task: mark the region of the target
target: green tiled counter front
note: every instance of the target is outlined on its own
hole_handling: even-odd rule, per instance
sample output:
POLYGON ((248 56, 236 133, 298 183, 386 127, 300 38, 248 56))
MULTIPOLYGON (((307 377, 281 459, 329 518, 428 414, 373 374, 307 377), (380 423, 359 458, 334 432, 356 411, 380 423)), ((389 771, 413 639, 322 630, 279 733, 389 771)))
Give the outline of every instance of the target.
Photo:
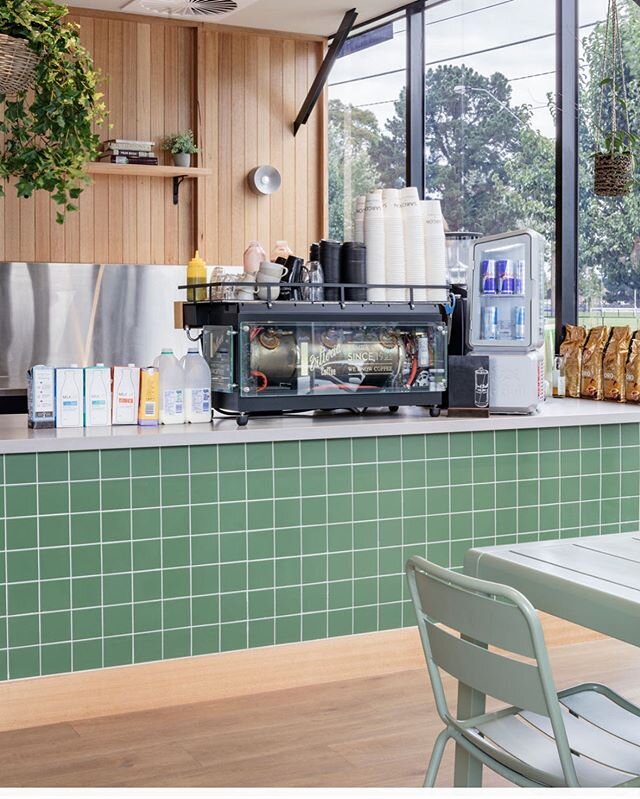
POLYGON ((634 424, 226 445, 0 455, 0 678, 4 680, 181 657, 392 628, 414 623, 402 572, 407 556, 418 553, 442 564, 459 567, 469 546, 634 530, 640 527, 640 425, 634 424))

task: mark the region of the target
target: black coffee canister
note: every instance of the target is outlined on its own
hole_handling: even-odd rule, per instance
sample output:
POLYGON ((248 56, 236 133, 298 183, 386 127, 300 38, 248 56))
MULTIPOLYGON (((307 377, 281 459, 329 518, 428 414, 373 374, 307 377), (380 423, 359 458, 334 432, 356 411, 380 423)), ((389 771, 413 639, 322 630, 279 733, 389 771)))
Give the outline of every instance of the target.
MULTIPOLYGON (((342 283, 347 284, 357 284, 366 285, 367 281, 366 248, 364 244, 359 242, 346 242, 341 246, 340 259, 340 278, 342 283)), ((367 292, 366 288, 347 288, 345 291, 345 296, 347 300, 357 302, 365 302, 367 299, 367 292)))
POLYGON ((312 243, 310 246, 310 251, 309 262, 320 262, 320 247, 319 243, 312 243))
MULTIPOLYGON (((340 256, 341 244, 336 241, 321 240, 320 245, 320 262, 322 266, 324 274, 324 279, 326 284, 340 284, 340 256)), ((325 288, 324 296, 325 300, 332 302, 340 301, 340 292, 338 288, 325 288)))

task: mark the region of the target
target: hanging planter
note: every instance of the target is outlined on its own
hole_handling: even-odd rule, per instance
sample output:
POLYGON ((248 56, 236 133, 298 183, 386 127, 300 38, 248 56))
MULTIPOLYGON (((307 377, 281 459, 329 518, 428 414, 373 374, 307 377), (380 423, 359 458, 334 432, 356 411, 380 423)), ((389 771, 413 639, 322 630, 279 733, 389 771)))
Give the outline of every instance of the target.
POLYGON ((596 137, 597 150, 594 154, 594 191, 596 195, 604 197, 619 197, 628 195, 634 183, 634 173, 635 163, 634 152, 638 144, 638 138, 631 130, 630 126, 622 44, 619 27, 619 18, 617 0, 609 0, 602 60, 597 132, 596 137), (607 126, 602 122, 606 115, 609 119, 607 126), (608 102, 609 109, 604 108, 608 102))
POLYGON ((92 126, 102 123, 105 111, 98 88, 100 77, 93 67, 91 56, 80 43, 78 26, 63 19, 68 13, 67 9, 49 0, 3 0, 0 4, 0 148, 0 196, 4 195, 9 179, 13 180, 18 197, 29 198, 38 190, 48 191, 59 208, 55 219, 63 223, 66 212, 76 210, 75 201, 89 180, 84 165, 97 156, 99 139, 92 126))

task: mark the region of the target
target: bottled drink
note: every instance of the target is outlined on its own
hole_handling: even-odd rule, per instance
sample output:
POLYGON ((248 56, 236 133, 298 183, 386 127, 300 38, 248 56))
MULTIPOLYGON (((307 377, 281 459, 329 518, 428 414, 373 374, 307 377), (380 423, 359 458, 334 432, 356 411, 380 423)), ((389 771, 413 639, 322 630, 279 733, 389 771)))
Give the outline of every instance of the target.
POLYGON ((184 372, 171 348, 164 348, 157 362, 160 374, 160 423, 165 424, 183 424, 185 420, 184 397, 184 372))
POLYGON ((185 418, 187 423, 207 423, 211 421, 211 374, 209 366, 197 347, 190 348, 182 363, 184 370, 185 402, 185 418))
POLYGON ((498 332, 498 311, 497 306, 487 306, 482 309, 481 327, 482 325, 481 338, 485 340, 496 340, 498 332))
POLYGON ((526 334, 526 310, 525 306, 516 306, 514 310, 514 339, 520 341, 524 341, 526 334))

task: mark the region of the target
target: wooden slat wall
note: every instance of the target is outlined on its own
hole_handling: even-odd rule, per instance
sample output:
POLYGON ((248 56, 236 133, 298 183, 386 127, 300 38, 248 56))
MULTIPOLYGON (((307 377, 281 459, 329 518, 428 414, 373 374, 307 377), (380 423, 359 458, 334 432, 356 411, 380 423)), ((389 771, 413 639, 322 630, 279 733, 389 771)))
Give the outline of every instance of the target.
POLYGON ((110 117, 98 132, 102 138, 128 137, 160 141, 166 135, 188 127, 196 131, 201 148, 198 165, 211 169, 212 176, 182 183, 179 207, 172 204, 172 181, 148 177, 94 176, 94 183, 81 195, 79 213, 69 214, 64 227, 55 224, 55 211, 46 193, 27 200, 17 200, 10 186, 0 205, 0 261, 36 261, 106 263, 185 263, 197 246, 210 264, 239 264, 247 241, 257 237, 269 251, 276 239, 286 238, 297 253, 305 254, 309 243, 323 236, 325 225, 325 111, 321 102, 308 124, 294 140, 291 125, 322 60, 323 41, 207 25, 187 25, 145 18, 78 10, 72 18, 80 24, 82 39, 106 78, 102 87, 110 117), (273 164, 283 175, 282 191, 270 198, 254 196, 245 185, 248 172, 258 164, 273 164))

